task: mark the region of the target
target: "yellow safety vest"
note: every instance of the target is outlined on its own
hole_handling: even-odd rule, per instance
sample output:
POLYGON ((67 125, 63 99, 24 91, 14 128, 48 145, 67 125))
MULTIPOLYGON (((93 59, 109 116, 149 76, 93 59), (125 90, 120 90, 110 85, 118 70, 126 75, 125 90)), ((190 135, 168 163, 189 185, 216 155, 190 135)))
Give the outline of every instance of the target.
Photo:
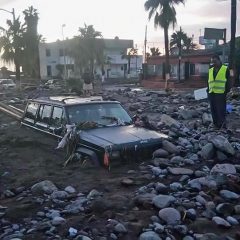
POLYGON ((226 77, 227 66, 223 65, 222 65, 217 74, 215 80, 214 77, 213 73, 214 68, 213 67, 209 69, 208 86, 209 84, 209 93, 217 93, 221 94, 225 92, 225 88, 227 80, 226 77))

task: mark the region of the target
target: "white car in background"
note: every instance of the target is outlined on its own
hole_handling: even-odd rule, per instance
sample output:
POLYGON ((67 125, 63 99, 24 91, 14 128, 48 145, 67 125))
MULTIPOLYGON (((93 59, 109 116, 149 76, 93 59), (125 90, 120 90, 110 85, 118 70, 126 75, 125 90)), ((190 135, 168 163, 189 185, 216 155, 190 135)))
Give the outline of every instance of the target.
POLYGON ((16 85, 12 79, 0 79, 0 89, 4 90, 15 89, 16 89, 16 85))

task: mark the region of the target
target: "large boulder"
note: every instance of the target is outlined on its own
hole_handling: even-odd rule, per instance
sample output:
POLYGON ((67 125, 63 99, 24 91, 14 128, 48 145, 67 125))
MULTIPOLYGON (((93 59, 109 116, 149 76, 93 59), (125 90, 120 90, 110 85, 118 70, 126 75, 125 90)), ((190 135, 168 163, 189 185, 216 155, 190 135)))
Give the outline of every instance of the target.
POLYGON ((231 155, 234 155, 235 153, 235 151, 233 147, 228 140, 224 137, 220 135, 216 135, 218 136, 213 136, 210 138, 210 142, 212 142, 216 148, 220 150, 221 151, 222 151, 231 155))
POLYGON ((49 194, 53 193, 53 192, 58 190, 56 186, 52 182, 48 180, 44 180, 44 181, 34 184, 31 188, 32 193, 35 194, 49 194))
POLYGON ((211 170, 211 174, 217 173, 229 175, 227 174, 236 174, 237 172, 235 166, 232 164, 216 164, 211 170))

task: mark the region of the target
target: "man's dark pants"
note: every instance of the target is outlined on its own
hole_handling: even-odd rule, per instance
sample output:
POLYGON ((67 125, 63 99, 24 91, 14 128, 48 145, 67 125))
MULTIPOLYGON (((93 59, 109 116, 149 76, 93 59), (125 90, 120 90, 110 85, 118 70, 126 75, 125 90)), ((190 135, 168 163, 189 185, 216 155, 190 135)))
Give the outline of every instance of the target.
POLYGON ((209 93, 208 96, 210 104, 211 111, 214 125, 218 128, 225 127, 226 127, 226 94, 223 94, 209 93))

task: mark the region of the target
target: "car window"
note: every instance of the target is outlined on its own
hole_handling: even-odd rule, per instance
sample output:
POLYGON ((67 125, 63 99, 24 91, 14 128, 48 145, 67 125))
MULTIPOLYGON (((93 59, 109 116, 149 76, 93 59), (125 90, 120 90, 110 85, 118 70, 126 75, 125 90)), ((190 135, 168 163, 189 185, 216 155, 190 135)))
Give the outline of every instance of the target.
POLYGON ((63 122, 63 108, 59 107, 53 107, 52 117, 51 118, 51 123, 49 123, 53 126, 57 127, 61 126, 61 125, 63 122))
POLYGON ((120 104, 116 103, 106 103, 104 104, 88 104, 69 106, 67 112, 68 110, 68 115, 70 123, 78 123, 86 121, 92 121, 96 122, 100 124, 109 124, 109 120, 107 119, 116 118, 124 122, 131 122, 131 118, 130 117, 120 104))
POLYGON ((35 118, 37 111, 37 110, 39 106, 39 104, 35 103, 29 103, 26 110, 25 116, 26 118, 35 119, 35 118))
POLYGON ((39 110, 37 120, 43 123, 49 124, 49 121, 50 119, 52 106, 48 105, 41 105, 39 110))

